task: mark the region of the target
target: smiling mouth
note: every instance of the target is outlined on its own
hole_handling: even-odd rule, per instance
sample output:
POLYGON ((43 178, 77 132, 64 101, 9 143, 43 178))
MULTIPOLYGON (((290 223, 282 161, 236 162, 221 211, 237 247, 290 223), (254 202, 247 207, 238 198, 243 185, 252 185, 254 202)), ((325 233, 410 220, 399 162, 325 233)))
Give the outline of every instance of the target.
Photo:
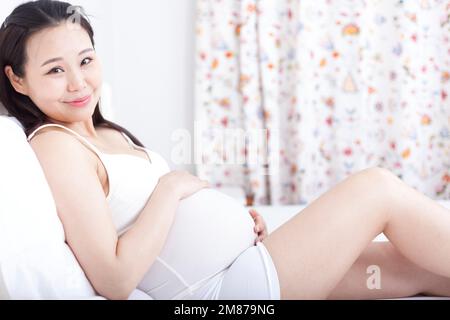
POLYGON ((64 101, 67 103, 80 103, 85 101, 92 95, 90 95, 83 97, 83 98, 71 101, 64 101))
POLYGON ((73 107, 82 107, 86 106, 90 102, 92 98, 92 94, 86 97, 81 100, 78 100, 70 102, 67 102, 65 103, 73 107))

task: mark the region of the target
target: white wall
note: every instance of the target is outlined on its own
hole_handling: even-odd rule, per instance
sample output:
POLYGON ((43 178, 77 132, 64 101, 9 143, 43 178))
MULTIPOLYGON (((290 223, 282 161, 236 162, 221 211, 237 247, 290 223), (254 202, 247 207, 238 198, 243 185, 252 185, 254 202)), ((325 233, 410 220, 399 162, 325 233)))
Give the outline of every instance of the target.
MULTIPOLYGON (((171 141, 171 134, 177 129, 183 128, 193 132, 194 51, 194 40, 195 0, 129 0, 125 1, 119 0, 108 1, 102 0, 78 0, 69 2, 75 5, 82 5, 89 15, 94 28, 97 52, 102 60, 105 88, 104 94, 111 92, 111 101, 114 112, 114 120, 128 129, 134 134, 150 149, 158 152, 167 159, 173 169, 186 169, 194 172, 194 166, 190 164, 177 165, 171 162, 171 148, 177 143, 171 141)), ((13 8, 24 1, 14 0, 0 0, 0 22, 4 21, 13 8)))

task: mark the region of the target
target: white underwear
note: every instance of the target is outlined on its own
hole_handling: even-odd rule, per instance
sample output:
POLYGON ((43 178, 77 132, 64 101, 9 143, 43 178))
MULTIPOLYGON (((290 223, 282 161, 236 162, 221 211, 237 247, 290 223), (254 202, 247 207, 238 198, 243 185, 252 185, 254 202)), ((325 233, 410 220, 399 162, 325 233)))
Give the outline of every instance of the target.
POLYGON ((250 247, 239 255, 229 268, 216 275, 214 278, 209 279, 208 284, 194 291, 189 299, 238 300, 280 300, 280 291, 278 275, 271 256, 262 242, 258 242, 255 246, 250 247))

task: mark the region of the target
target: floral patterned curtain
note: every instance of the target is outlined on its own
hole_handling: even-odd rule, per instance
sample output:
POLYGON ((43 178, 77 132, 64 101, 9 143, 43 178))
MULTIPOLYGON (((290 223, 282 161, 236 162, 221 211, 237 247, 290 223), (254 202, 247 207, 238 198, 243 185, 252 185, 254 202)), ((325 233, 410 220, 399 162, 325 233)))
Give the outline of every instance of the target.
POLYGON ((202 125, 199 156, 196 160, 197 174, 218 186, 234 186, 243 188, 254 204, 303 204, 313 200, 349 175, 368 167, 377 166, 389 169, 411 186, 435 199, 450 199, 450 8, 450 0, 395 1, 391 0, 197 0, 195 120, 202 125), (261 161, 226 161, 230 154, 222 150, 236 150, 239 155, 249 156, 248 135, 244 144, 233 144, 232 132, 256 133, 261 142, 256 154, 261 161))

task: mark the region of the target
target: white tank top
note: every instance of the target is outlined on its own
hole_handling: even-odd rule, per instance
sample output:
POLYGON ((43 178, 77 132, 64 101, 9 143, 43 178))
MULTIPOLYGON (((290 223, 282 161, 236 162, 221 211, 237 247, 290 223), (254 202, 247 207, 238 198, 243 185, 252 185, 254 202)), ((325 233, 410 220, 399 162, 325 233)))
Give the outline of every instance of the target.
MULTIPOLYGON (((221 281, 227 269, 242 251, 253 245, 256 236, 253 231, 254 223, 246 208, 231 197, 208 187, 199 191, 179 202, 174 221, 167 237, 164 247, 137 287, 156 299, 188 299, 195 296, 197 289, 206 292, 203 299, 215 299, 219 292, 221 281)), ((168 164, 160 154, 136 145, 123 131, 122 134, 132 147, 145 151, 149 158, 148 160, 128 154, 113 154, 103 153, 85 138, 67 127, 57 124, 47 124, 38 128, 27 137, 29 142, 40 129, 52 126, 62 128, 73 134, 91 150, 95 152, 104 165, 109 181, 109 191, 106 199, 112 215, 112 219, 119 236, 131 227, 146 204, 160 177, 170 171, 168 164)))
POLYGON ((105 168, 109 182, 109 190, 106 200, 110 208, 112 219, 119 236, 127 230, 132 224, 136 217, 136 213, 139 213, 145 205, 150 194, 153 190, 161 176, 170 171, 169 167, 166 162, 160 155, 145 148, 135 145, 132 141, 125 133, 121 132, 125 138, 132 147, 145 151, 149 159, 146 160, 140 157, 127 154, 115 154, 103 153, 85 138, 71 129, 58 124, 46 124, 38 128, 27 137, 29 142, 38 131, 46 127, 58 127, 66 130, 74 135, 98 156, 105 168))

